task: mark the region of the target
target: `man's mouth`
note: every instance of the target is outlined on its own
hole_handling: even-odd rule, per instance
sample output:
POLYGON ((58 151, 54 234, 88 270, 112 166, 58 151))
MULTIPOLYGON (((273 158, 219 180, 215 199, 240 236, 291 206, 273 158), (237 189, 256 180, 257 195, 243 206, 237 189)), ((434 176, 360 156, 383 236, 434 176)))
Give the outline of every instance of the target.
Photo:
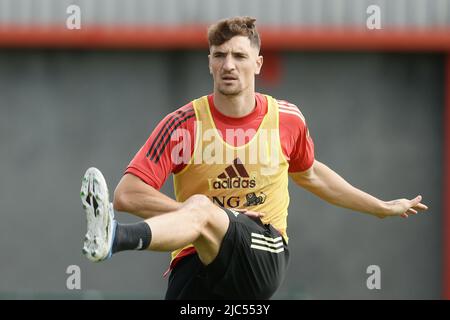
POLYGON ((230 81, 233 80, 237 80, 237 77, 232 76, 228 75, 226 76, 222 76, 222 80, 230 81))

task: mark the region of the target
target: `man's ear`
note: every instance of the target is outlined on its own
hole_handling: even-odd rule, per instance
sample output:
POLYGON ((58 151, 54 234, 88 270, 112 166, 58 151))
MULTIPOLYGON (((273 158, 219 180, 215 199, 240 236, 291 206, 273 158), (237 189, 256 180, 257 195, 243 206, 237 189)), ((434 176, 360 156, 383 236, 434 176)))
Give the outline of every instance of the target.
POLYGON ((256 62, 256 69, 255 74, 258 75, 259 75, 263 64, 263 56, 258 56, 256 62))
POLYGON ((209 53, 208 57, 208 61, 209 73, 212 74, 211 61, 211 56, 209 53))

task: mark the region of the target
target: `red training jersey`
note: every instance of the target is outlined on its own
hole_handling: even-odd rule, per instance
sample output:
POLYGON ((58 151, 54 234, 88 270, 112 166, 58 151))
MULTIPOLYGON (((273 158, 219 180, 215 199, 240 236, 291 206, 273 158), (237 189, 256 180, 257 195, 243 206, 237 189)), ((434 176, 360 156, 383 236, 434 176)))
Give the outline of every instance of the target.
MULTIPOLYGON (((158 124, 145 143, 130 162, 125 172, 135 175, 148 184, 158 190, 160 189, 171 173, 177 173, 185 167, 193 153, 195 138, 195 113, 191 102, 169 114, 158 124), (177 159, 183 158, 183 162, 173 161, 174 157, 173 152, 177 152, 177 159), (171 138, 176 131, 178 139, 171 138), (179 143, 183 143, 183 148, 179 148, 179 143), (185 134, 179 134, 181 129, 185 134)), ((298 107, 284 100, 277 100, 279 107, 279 127, 281 144, 283 153, 289 164, 289 172, 300 172, 309 169, 314 161, 314 144, 307 127, 305 119, 298 107)), ((242 129, 246 131, 250 129, 256 132, 268 109, 266 96, 256 92, 255 97, 255 109, 249 114, 240 118, 229 117, 219 112, 214 105, 213 94, 209 95, 208 99, 213 120, 217 129, 223 137, 227 137, 226 130, 233 129, 242 129)), ((227 141, 229 145, 239 146, 239 139, 233 134, 234 141, 227 141)), ((252 136, 245 135, 244 143, 248 143, 252 136)))

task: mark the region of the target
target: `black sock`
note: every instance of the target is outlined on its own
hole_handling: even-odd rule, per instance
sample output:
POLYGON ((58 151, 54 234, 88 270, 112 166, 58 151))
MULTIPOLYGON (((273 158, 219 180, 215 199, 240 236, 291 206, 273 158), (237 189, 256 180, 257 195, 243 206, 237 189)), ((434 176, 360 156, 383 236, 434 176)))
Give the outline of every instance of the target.
POLYGON ((120 251, 129 250, 143 250, 147 249, 150 244, 152 236, 151 230, 146 222, 142 221, 137 223, 129 224, 122 224, 118 223, 116 228, 113 242, 112 251, 113 254, 120 251))

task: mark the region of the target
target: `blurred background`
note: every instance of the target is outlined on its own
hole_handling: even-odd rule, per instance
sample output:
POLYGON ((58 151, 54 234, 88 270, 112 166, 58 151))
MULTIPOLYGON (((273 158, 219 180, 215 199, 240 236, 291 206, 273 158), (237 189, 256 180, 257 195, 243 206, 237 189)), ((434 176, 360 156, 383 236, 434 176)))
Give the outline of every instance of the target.
MULTIPOLYGON (((212 92, 212 79, 208 73, 206 27, 218 19, 238 15, 255 16, 262 39, 263 69, 257 80, 257 90, 296 104, 305 116, 316 147, 316 158, 330 166, 354 185, 384 200, 422 195, 430 209, 427 213, 407 219, 380 219, 331 206, 290 182, 291 200, 288 225, 290 239, 291 263, 285 280, 274 299, 438 299, 450 297, 450 231, 450 191, 450 0, 126 0, 0 0, 0 299, 163 299, 167 283, 162 275, 167 268, 169 253, 124 252, 103 263, 93 264, 81 255, 81 249, 86 223, 79 197, 82 176, 89 166, 101 169, 113 191, 129 162, 159 121, 168 113, 198 97, 212 92), (370 264, 381 268, 381 289, 369 290, 366 285, 370 264), (67 267, 77 265, 81 271, 81 290, 69 290, 67 267), (80 8, 80 29, 68 29, 74 13, 71 4, 80 8), (377 7, 379 11, 379 26, 376 22, 377 7)), ((120 222, 138 221, 128 214, 116 213, 120 222)), ((173 197, 170 178, 161 191, 173 197)))

